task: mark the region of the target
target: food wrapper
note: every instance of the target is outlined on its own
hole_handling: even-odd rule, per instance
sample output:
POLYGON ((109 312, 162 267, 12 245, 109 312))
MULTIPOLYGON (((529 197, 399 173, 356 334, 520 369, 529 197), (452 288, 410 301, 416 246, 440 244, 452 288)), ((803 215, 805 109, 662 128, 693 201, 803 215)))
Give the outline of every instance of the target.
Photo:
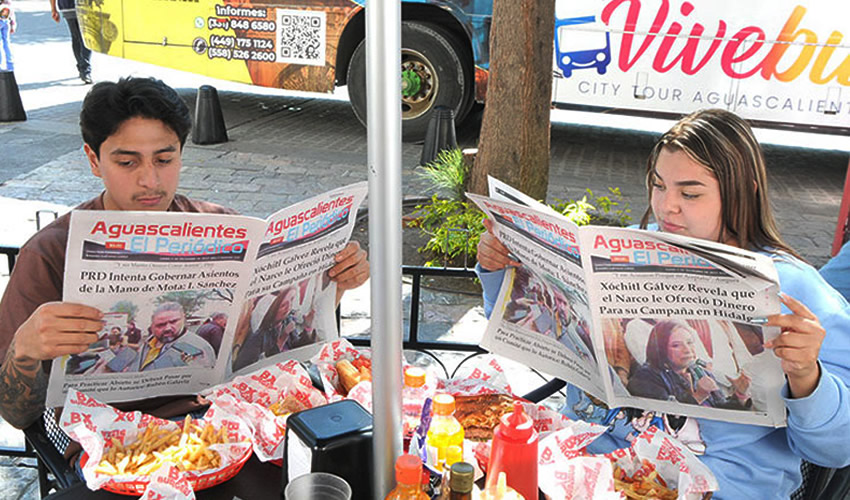
MULTIPOLYGON (((575 421, 545 406, 523 402, 523 409, 533 420, 535 429, 538 433, 540 442, 539 453, 542 463, 544 455, 540 451, 544 437, 558 431, 554 443, 558 450, 560 455, 569 458, 586 455, 586 447, 599 436, 607 431, 608 427, 583 421, 575 421)), ((472 443, 475 457, 479 467, 486 473, 492 441, 472 443)), ((550 451, 545 454, 546 461, 553 460, 557 455, 550 451)))
MULTIPOLYGON (((176 422, 162 419, 138 412, 123 412, 73 389, 69 389, 60 421, 60 427, 74 440, 79 442, 87 456, 83 469, 83 474, 88 487, 93 490, 100 489, 106 482, 127 483, 138 482, 149 483, 151 476, 128 475, 116 476, 99 473, 94 470, 102 460, 108 442, 114 438, 123 443, 132 443, 150 426, 155 424, 164 429, 179 430, 182 426, 176 422)), ((202 477, 215 474, 250 458, 250 428, 242 419, 219 409, 213 404, 202 419, 192 422, 202 426, 210 423, 216 429, 226 428, 229 442, 224 444, 210 444, 208 448, 219 453, 222 466, 202 471, 191 471, 179 474, 186 476, 202 477)))
POLYGON ((298 361, 291 360, 266 367, 249 374, 239 376, 228 382, 205 390, 203 395, 222 409, 235 415, 239 415, 250 427, 254 451, 261 461, 282 460, 286 425, 289 414, 277 415, 268 407, 278 402, 290 398, 296 403, 297 409, 306 409, 327 404, 326 396, 313 387, 308 373, 298 361))
POLYGON ((643 474, 649 469, 654 469, 670 488, 678 489, 678 500, 696 500, 705 497, 706 493, 716 490, 718 486, 715 478, 702 462, 674 438, 652 426, 639 436, 631 448, 624 448, 605 455, 587 456, 583 450, 600 434, 598 425, 585 423, 589 427, 585 429, 568 427, 552 433, 540 440, 538 452, 538 473, 540 489, 553 500, 563 499, 575 500, 605 498, 622 498, 614 489, 613 464, 619 465, 630 478, 643 474))
POLYGON ((494 356, 486 354, 478 357, 471 373, 463 377, 451 379, 439 383, 437 388, 438 392, 445 392, 455 395, 471 395, 505 393, 503 394, 513 394, 503 369, 494 356))
POLYGON ((341 393, 339 389, 341 385, 335 366, 336 362, 345 359, 352 362, 361 357, 369 358, 370 354, 367 350, 359 351, 348 340, 340 339, 325 344, 321 350, 310 360, 317 368, 323 383, 326 397, 330 403, 347 398, 356 400, 371 413, 372 408, 371 401, 371 381, 363 381, 352 387, 347 396, 341 393))
POLYGON ((184 475, 173 465, 171 466, 164 466, 160 468, 151 475, 149 485, 139 500, 177 500, 179 499, 192 500, 196 499, 191 485, 184 475))

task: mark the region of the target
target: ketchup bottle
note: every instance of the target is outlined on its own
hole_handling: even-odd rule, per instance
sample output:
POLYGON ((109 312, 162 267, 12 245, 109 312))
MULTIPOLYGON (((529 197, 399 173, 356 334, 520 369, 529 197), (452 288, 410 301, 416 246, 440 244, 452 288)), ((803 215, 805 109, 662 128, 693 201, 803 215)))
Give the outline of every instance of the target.
POLYGON ((494 435, 487 473, 487 487, 495 486, 501 472, 505 472, 507 484, 526 499, 538 499, 538 472, 537 468, 538 454, 538 434, 533 425, 533 420, 524 411, 521 403, 514 401, 514 411, 501 417, 500 424, 495 427, 494 435))

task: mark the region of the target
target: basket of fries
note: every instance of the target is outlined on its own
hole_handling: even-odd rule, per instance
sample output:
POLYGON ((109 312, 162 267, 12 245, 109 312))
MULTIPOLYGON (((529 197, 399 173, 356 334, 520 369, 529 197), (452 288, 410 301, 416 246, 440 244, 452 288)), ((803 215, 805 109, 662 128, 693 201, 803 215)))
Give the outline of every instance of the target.
MULTIPOLYGON (((102 488, 115 493, 129 495, 142 495, 150 482, 146 478, 165 465, 173 465, 184 474, 195 491, 214 486, 234 477, 250 457, 252 449, 248 446, 236 460, 222 466, 222 459, 215 445, 226 445, 230 443, 225 426, 216 431, 211 422, 200 426, 187 415, 181 429, 172 429, 152 423, 132 443, 126 444, 114 436, 110 439, 100 461, 94 469, 97 474, 104 474, 112 477, 102 484, 102 488)), ((84 469, 90 457, 84 451, 80 464, 84 469)))
POLYGON ((202 419, 194 420, 188 415, 181 423, 162 419, 138 412, 124 412, 70 388, 59 425, 64 431, 83 448, 80 464, 87 486, 93 490, 103 488, 119 494, 140 495, 163 476, 171 483, 182 483, 186 489, 200 490, 221 483, 236 475, 251 455, 250 428, 240 417, 219 408, 213 402, 202 419))

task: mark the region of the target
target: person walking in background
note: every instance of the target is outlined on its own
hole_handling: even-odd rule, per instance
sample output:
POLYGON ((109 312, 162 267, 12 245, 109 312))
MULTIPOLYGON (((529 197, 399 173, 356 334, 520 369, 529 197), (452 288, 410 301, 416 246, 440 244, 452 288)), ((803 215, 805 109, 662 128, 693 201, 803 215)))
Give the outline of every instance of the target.
POLYGON ((90 58, 91 60, 91 50, 84 45, 80 28, 75 9, 75 4, 74 0, 50 0, 52 17, 55 22, 60 23, 60 13, 66 20, 71 36, 72 42, 72 46, 80 79, 86 84, 92 84, 90 58))
POLYGON ((14 71, 14 67, 10 43, 10 35, 16 32, 16 23, 14 11, 11 4, 11 0, 0 0, 0 45, 2 49, 0 52, 0 71, 14 71))

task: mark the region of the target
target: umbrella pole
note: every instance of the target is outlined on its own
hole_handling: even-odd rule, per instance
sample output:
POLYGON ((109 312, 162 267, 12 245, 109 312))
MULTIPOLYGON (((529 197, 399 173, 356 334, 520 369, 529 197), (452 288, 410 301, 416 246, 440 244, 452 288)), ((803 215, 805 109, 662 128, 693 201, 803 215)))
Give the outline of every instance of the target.
POLYGON ((374 418, 373 465, 374 499, 381 500, 394 486, 394 463, 402 448, 401 411, 402 322, 401 277, 401 196, 401 3, 397 0, 369 0, 366 9, 366 62, 369 204, 369 241, 371 268, 371 338, 373 381, 373 414, 374 418))

